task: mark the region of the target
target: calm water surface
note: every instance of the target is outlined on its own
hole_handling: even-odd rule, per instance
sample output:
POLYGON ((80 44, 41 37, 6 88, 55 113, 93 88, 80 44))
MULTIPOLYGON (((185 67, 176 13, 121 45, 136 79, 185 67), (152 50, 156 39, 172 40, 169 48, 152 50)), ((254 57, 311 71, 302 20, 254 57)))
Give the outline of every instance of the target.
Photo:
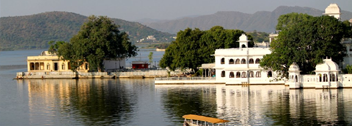
MULTIPOLYGON (((230 125, 331 125, 339 124, 344 125, 352 125, 352 89, 342 89, 320 90, 311 89, 295 90, 291 90, 284 86, 235 86, 213 85, 154 85, 154 79, 85 79, 75 80, 53 79, 13 80, 17 71, 26 71, 26 56, 31 55, 38 55, 41 50, 32 50, 28 51, 6 51, 0 52, 0 126, 25 125, 108 125, 133 126, 182 126, 182 115, 191 113, 221 118, 231 120, 230 125)), ((150 51, 141 51, 142 54, 148 55, 150 51)), ((157 61, 162 56, 155 56, 153 60, 157 61)), ((133 61, 133 57, 126 62, 133 61)))

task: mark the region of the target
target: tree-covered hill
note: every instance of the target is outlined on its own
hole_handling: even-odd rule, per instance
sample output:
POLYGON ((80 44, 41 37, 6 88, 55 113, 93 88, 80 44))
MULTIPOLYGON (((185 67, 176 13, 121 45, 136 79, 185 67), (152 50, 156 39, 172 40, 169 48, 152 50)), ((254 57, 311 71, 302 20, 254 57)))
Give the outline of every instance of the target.
MULTIPOLYGON (((248 14, 240 12, 232 11, 221 11, 213 14, 194 17, 188 17, 179 19, 164 21, 155 22, 147 23, 143 23, 150 27, 161 31, 175 34, 175 33, 186 28, 198 28, 202 30, 207 30, 214 26, 221 26, 227 29, 240 29, 246 31, 255 31, 253 30, 270 33, 275 31, 275 27, 277 23, 277 20, 280 15, 286 14, 294 12, 299 13, 305 13, 314 16, 320 16, 325 12, 321 9, 326 9, 324 8, 319 8, 322 10, 306 7, 302 7, 294 6, 296 7, 284 6, 280 6, 271 12, 267 11, 259 11, 252 14, 248 14)), ((342 20, 348 20, 352 18, 352 12, 344 11, 342 7, 341 16, 342 20)))
MULTIPOLYGON (((6 17, 0 18, 0 50, 9 50, 32 49, 39 49, 48 48, 48 41, 70 41, 70 38, 79 31, 80 27, 87 18, 86 16, 81 15, 69 12, 47 12, 38 14, 26 16, 6 17)), ((166 42, 171 42, 174 35, 158 31, 146 26, 136 22, 131 22, 119 19, 112 19, 116 25, 120 25, 120 30, 128 33, 131 41, 134 42, 140 39, 145 38, 150 35, 154 35, 157 41, 166 42)))

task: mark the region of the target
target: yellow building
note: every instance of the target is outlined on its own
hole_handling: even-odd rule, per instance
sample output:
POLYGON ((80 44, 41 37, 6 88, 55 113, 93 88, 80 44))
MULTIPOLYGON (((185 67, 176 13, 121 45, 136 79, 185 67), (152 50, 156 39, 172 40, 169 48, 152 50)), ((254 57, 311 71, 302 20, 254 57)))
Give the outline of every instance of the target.
MULTIPOLYGON (((70 61, 66 61, 59 59, 59 57, 55 54, 51 54, 51 53, 47 51, 43 51, 39 56, 28 56, 27 59, 27 66, 28 72, 67 72, 71 71, 71 66, 69 62, 70 61)), ((88 63, 85 63, 78 68, 77 69, 78 72, 87 72, 89 71, 89 67, 88 63)))

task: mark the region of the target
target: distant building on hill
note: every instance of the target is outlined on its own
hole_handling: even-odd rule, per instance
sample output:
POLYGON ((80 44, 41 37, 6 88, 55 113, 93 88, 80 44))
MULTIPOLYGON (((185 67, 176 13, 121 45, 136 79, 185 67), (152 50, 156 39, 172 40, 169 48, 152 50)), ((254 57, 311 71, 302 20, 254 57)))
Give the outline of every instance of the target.
POLYGON ((156 38, 152 35, 150 35, 145 39, 149 40, 156 41, 156 38))

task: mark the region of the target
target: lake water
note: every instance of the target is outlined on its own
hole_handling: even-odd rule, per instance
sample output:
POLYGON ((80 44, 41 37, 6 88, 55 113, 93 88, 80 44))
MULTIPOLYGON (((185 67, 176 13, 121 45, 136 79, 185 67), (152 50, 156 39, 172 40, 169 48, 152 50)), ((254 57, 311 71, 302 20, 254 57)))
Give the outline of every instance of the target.
MULTIPOLYGON (((40 125, 108 125, 131 126, 182 126, 182 115, 189 114, 196 114, 220 118, 230 120, 230 125, 335 125, 339 124, 344 125, 352 125, 352 89, 339 89, 321 90, 309 89, 291 90, 286 87, 281 85, 261 86, 235 86, 213 85, 154 85, 154 79, 83 79, 77 80, 67 79, 53 79, 13 80, 17 71, 26 71, 26 56, 31 55, 38 55, 42 50, 28 50, 26 51, 6 51, 0 52, 0 126, 23 125, 31 125, 35 126, 40 125)), ((161 58, 163 52, 154 52, 155 61, 161 58)), ((148 57, 150 50, 142 50, 140 54, 145 54, 144 57, 148 57)), ((135 60, 143 59, 138 57, 129 59, 126 63, 135 60)))

